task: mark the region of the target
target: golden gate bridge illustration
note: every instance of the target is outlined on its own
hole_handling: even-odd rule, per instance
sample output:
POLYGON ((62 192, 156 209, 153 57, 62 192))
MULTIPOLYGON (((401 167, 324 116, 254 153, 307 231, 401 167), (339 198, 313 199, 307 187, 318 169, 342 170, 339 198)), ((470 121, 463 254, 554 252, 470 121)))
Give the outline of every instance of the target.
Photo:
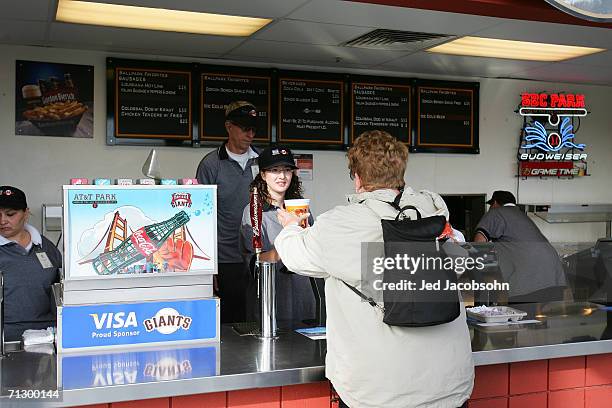
POLYGON ((95 271, 100 275, 123 274, 189 271, 193 259, 211 260, 209 256, 202 250, 193 237, 186 225, 190 219, 185 211, 181 211, 168 220, 142 227, 134 231, 129 228, 127 218, 121 217, 120 212, 116 211, 106 231, 93 249, 77 263, 82 264, 92 263, 95 271), (94 258, 87 259, 104 243, 104 251, 94 258), (199 250, 202 255, 194 255, 193 245, 199 250), (144 263, 140 262, 144 259, 144 263))

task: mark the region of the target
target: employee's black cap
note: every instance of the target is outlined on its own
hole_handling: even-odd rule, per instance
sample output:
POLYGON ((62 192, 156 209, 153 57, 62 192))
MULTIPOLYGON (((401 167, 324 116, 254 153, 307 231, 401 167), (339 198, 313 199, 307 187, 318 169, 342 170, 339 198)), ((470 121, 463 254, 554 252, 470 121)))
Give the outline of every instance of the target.
POLYGON ((512 192, 499 190, 494 192, 490 200, 489 199, 486 203, 490 205, 496 202, 501 205, 507 204, 509 203, 516 204, 516 199, 514 195, 511 193, 512 192))
POLYGON ((243 128, 257 128, 257 111, 255 106, 248 104, 239 107, 229 112, 226 116, 226 120, 227 120, 243 128))
POLYGON ((286 166, 292 169, 297 169, 292 152, 288 148, 281 146, 272 146, 264 149, 260 154, 258 158, 258 165, 260 170, 265 170, 277 166, 286 166))
POLYGON ((27 203, 26 197, 25 193, 21 190, 17 188, 10 186, 0 186, 0 208, 5 208, 18 210, 22 210, 28 208, 27 203))

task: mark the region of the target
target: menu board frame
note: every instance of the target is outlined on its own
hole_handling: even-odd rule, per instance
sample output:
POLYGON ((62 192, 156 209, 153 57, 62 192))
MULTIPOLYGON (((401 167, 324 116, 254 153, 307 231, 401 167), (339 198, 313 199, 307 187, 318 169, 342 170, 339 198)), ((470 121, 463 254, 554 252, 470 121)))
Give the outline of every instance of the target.
POLYGON ((354 107, 355 109, 354 100, 355 95, 354 90, 355 84, 371 85, 376 86, 391 86, 399 88, 409 88, 407 104, 408 102, 408 112, 407 123, 408 141, 403 143, 410 148, 414 137, 414 120, 413 116, 414 96, 414 79, 409 78, 370 76, 350 75, 348 84, 349 96, 349 102, 350 108, 348 114, 348 123, 349 145, 353 145, 354 141, 359 135, 354 133, 354 107))
POLYGON ((480 84, 477 82, 469 82, 426 80, 415 79, 414 88, 414 97, 415 107, 413 115, 414 130, 413 135, 413 142, 410 151, 417 153, 450 153, 479 154, 479 94, 480 84), (450 90, 455 90, 468 91, 472 93, 471 105, 470 132, 470 144, 434 143, 421 142, 420 126, 421 124, 420 117, 420 88, 436 88, 450 90))
MULTIPOLYGON (((263 138, 257 132, 252 143, 256 145, 265 145, 270 143, 273 139, 275 131, 275 110, 273 106, 274 78, 272 69, 238 67, 200 64, 198 68, 198 76, 199 82, 197 90, 198 96, 198 116, 200 128, 194 139, 194 146, 216 146, 227 139, 227 133, 218 136, 208 135, 203 135, 205 119, 204 114, 204 83, 203 76, 208 74, 222 76, 231 76, 247 78, 264 79, 268 80, 268 105, 267 110, 268 134, 263 138)), ((241 99, 251 102, 247 97, 241 99)))
POLYGON ((314 72, 302 71, 279 71, 276 76, 275 80, 276 88, 276 101, 275 112, 277 113, 276 124, 276 136, 273 140, 277 143, 297 149, 324 150, 345 150, 348 144, 346 139, 348 138, 346 101, 348 82, 348 74, 314 72), (288 138, 283 138, 282 131, 282 100, 281 81, 288 80, 308 82, 331 83, 335 83, 340 84, 340 134, 337 140, 332 141, 328 140, 320 140, 316 139, 308 140, 288 138))
MULTIPOLYGON (((479 154, 479 83, 398 77, 389 77, 330 72, 280 70, 271 67, 267 68, 216 65, 195 63, 181 63, 143 60, 119 59, 108 57, 106 70, 107 80, 107 145, 208 147, 219 146, 227 139, 227 135, 202 135, 205 116, 204 91, 202 78, 205 74, 263 79, 267 81, 268 125, 268 135, 256 135, 253 145, 266 146, 272 143, 284 144, 294 149, 321 150, 345 150, 351 146, 357 136, 354 125, 355 105, 354 85, 363 84, 398 87, 409 89, 408 108, 408 140, 407 145, 412 153, 446 153, 479 154), (190 133, 183 135, 155 135, 139 134, 117 135, 118 111, 117 70, 122 68, 154 71, 183 72, 189 76, 189 107, 190 133), (283 136, 282 119, 283 112, 281 80, 338 84, 340 101, 339 133, 334 139, 318 139, 316 128, 296 138, 283 136), (432 143, 422 140, 419 91, 422 87, 445 88, 471 92, 470 142, 466 144, 432 143)), ((335 106, 336 97, 326 97, 327 101, 335 106)), ((318 113, 317 120, 333 120, 323 117, 318 113)), ((299 111, 293 117, 299 120, 299 111)), ((305 98, 309 93, 303 91, 305 98)), ((249 100, 247 96, 239 99, 249 100)), ((330 130, 322 128, 323 133, 330 130)))
POLYGON ((198 117, 195 113, 197 108, 197 97, 193 89, 199 89, 199 78, 196 73, 198 64, 186 63, 165 62, 145 60, 120 59, 109 57, 106 64, 107 84, 107 145, 114 145, 181 146, 193 146, 194 136, 198 134, 198 117), (189 78, 188 90, 189 94, 189 105, 187 111, 189 116, 188 123, 189 134, 182 135, 118 134, 118 124, 119 118, 117 113, 119 96, 117 88, 118 84, 117 70, 124 69, 182 73, 187 74, 189 78))

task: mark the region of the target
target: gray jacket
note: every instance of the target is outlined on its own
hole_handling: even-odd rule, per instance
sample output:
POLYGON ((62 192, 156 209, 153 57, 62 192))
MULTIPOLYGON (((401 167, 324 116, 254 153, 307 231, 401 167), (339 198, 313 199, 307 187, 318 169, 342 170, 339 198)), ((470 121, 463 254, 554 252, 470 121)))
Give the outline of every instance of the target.
MULTIPOLYGON (((383 323, 382 312, 362 300, 343 284, 342 280, 359 288, 361 278, 362 242, 383 242, 380 218, 393 219, 398 212, 383 201, 393 201, 396 192, 389 190, 378 190, 350 196, 348 205, 337 207, 319 216, 315 225, 308 229, 292 226, 285 227, 275 240, 275 247, 287 267, 294 272, 306 275, 326 278, 325 287, 327 314, 327 341, 326 374, 343 400, 353 408, 456 408, 468 399, 472 391, 474 374, 469 332, 463 306, 460 316, 452 322, 430 327, 406 328, 389 326, 383 323)), ((429 192, 416 192, 406 187, 400 205, 415 205, 424 216, 447 213, 446 207, 439 195, 429 192)))

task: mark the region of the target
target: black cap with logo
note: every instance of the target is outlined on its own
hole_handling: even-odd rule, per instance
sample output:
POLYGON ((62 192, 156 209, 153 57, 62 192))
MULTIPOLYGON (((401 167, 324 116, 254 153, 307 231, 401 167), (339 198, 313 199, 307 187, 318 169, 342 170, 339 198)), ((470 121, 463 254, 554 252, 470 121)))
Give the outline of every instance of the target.
POLYGON ((489 199, 486 203, 490 205, 496 202, 501 205, 508 204, 508 203, 515 204, 516 204, 516 199, 512 192, 499 190, 494 192, 490 200, 489 199))
POLYGON ((23 210, 28 208, 27 203, 26 197, 25 193, 21 190, 17 188, 10 186, 0 186, 0 208, 5 208, 17 210, 23 210))
POLYGON ((257 112, 255 106, 248 104, 239 107, 229 112, 226 116, 226 120, 231 122, 241 127, 246 129, 251 128, 255 129, 257 126, 257 112))
POLYGON ((277 166, 286 166, 292 169, 297 169, 292 152, 288 148, 280 146, 271 146, 266 148, 259 154, 258 161, 258 165, 260 170, 265 170, 277 166))

